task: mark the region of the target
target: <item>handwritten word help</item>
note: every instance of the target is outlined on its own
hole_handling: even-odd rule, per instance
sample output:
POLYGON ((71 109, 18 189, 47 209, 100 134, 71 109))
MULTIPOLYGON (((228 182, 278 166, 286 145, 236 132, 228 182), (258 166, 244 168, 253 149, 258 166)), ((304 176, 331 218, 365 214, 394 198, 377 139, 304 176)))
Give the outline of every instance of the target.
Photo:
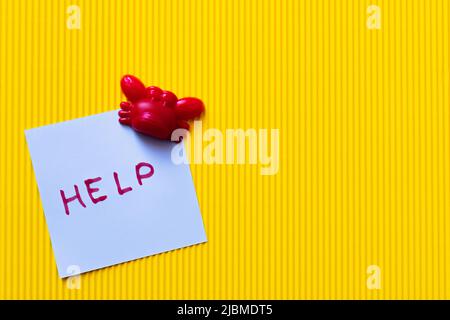
MULTIPOLYGON (((99 187, 94 186, 94 184, 99 183, 102 179, 102 177, 95 177, 84 180, 84 186, 89 197, 93 204, 96 204, 100 202, 104 201, 109 197, 105 194, 97 194, 101 191, 99 187)), ((60 193, 62 201, 65 211, 66 215, 70 215, 69 204, 77 200, 82 207, 86 208, 85 202, 82 198, 79 189, 78 185, 74 184, 74 191, 75 195, 71 196, 67 196, 66 192, 61 189, 60 193)), ((135 167, 136 178, 139 185, 143 186, 143 180, 152 177, 154 173, 154 168, 151 164, 144 162, 139 162, 135 167)), ((117 193, 122 196, 124 194, 133 190, 134 189, 130 186, 123 187, 120 182, 119 175, 117 172, 113 172, 112 176, 114 181, 117 188, 117 193)))

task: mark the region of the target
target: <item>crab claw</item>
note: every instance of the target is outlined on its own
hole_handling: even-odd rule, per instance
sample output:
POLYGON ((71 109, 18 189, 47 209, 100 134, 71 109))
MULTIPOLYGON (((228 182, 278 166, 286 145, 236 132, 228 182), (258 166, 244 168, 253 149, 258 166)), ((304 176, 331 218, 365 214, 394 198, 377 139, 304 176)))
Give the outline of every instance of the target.
POLYGON ((152 99, 159 99, 163 91, 158 87, 156 86, 150 86, 145 89, 146 93, 146 97, 152 99))
POLYGON ((177 123, 177 127, 182 129, 189 130, 190 126, 189 125, 186 121, 182 120, 178 120, 177 123))
POLYGON ((121 109, 118 113, 119 117, 119 122, 122 124, 127 125, 131 125, 131 110, 132 106, 130 102, 122 102, 120 105, 121 109))
POLYGON ((137 77, 130 75, 126 75, 122 77, 121 82, 121 87, 122 91, 129 101, 134 102, 140 99, 145 97, 145 90, 146 90, 144 85, 137 77))
POLYGON ((170 91, 164 90, 163 92, 162 90, 161 98, 163 102, 164 106, 172 108, 175 107, 176 104, 178 100, 177 96, 172 92, 170 91))
POLYGON ((178 119, 183 120, 191 120, 197 118, 204 112, 205 108, 203 102, 197 98, 188 97, 180 99, 176 102, 175 111, 178 119))

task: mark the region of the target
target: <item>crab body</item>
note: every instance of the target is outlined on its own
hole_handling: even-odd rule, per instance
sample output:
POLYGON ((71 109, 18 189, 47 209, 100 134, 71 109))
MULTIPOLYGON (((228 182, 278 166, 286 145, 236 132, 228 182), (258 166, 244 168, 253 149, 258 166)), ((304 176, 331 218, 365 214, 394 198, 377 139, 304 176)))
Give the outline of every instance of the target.
POLYGON ((204 111, 204 106, 201 100, 189 97, 178 99, 174 93, 159 88, 154 86, 147 87, 137 78, 131 75, 125 75, 121 81, 121 88, 128 101, 120 103, 119 122, 122 124, 131 126, 137 132, 161 139, 170 140, 173 131, 180 128, 185 129, 189 129, 188 120, 192 120, 200 116, 204 111))

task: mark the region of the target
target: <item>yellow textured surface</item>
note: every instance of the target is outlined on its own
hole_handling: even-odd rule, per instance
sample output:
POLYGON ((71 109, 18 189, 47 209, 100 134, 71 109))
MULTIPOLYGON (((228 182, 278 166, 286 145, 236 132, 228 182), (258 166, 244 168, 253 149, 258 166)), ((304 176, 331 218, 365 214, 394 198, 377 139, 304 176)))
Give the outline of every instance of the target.
POLYGON ((112 1, 44 1, 0 0, 0 298, 289 298, 450 298, 450 225, 449 2, 445 0, 338 1, 312 0, 273 1, 251 0, 112 1), (69 290, 58 277, 43 212, 25 140, 24 129, 116 109, 122 98, 119 86, 120 77, 126 73, 136 74, 148 84, 160 85, 181 95, 200 96, 208 106, 203 128, 280 128, 280 172, 274 176, 261 176, 257 165, 192 165, 193 176, 209 240, 207 244, 142 259, 82 275, 80 290, 69 290), (378 4, 382 11, 382 30, 369 30, 366 26, 368 4, 378 4), (81 8, 81 30, 66 29, 67 6, 74 3, 81 8), (369 290, 366 285, 368 265, 378 265, 381 270, 381 290, 369 290))

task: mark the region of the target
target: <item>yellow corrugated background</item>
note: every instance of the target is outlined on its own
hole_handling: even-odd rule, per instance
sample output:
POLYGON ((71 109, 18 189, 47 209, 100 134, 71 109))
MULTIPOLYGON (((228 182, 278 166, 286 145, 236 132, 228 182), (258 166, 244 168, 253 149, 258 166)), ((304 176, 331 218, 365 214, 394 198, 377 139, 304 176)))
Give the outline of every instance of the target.
POLYGON ((450 298, 450 225, 449 2, 445 0, 294 0, 290 1, 236 0, 125 1, 102 0, 39 1, 0 0, 0 298, 216 298, 298 298, 302 299, 331 298, 450 298), (120 77, 127 72, 138 75, 148 84, 160 85, 181 95, 201 96, 207 107, 204 128, 280 128, 280 170, 276 176, 261 176, 257 165, 195 165, 191 166, 209 243, 115 266, 81 276, 81 290, 69 290, 58 277, 43 212, 25 140, 24 129, 116 109, 122 98, 119 86, 120 77), (70 3, 81 6, 81 30, 66 29, 66 8, 70 3), (367 30, 367 5, 378 4, 382 11, 382 30, 367 30), (378 265, 381 269, 382 289, 370 291, 366 286, 368 265, 378 265))

